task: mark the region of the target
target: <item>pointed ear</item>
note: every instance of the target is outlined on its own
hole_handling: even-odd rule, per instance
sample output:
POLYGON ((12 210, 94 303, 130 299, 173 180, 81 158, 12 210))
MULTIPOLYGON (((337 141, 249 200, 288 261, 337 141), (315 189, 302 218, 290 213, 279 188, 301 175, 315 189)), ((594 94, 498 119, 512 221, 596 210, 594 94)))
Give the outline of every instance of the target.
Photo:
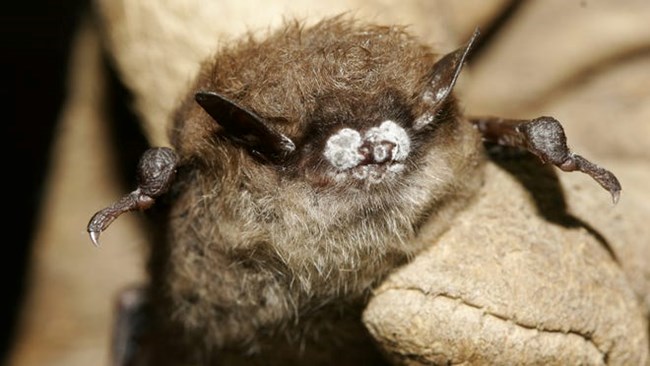
POLYGON ((260 155, 267 160, 276 161, 284 157, 295 150, 295 146, 292 140, 272 128, 260 117, 254 113, 240 106, 223 96, 213 92, 200 91, 195 94, 195 100, 217 123, 223 127, 230 138, 247 147, 256 155, 260 155))
POLYGON ((414 128, 418 129, 429 123, 433 120, 433 114, 443 103, 450 95, 462 68, 467 56, 474 45, 480 33, 477 27, 470 39, 465 46, 447 54, 437 62, 434 65, 430 73, 431 77, 429 84, 422 94, 423 101, 427 107, 428 112, 418 118, 414 124, 414 128))

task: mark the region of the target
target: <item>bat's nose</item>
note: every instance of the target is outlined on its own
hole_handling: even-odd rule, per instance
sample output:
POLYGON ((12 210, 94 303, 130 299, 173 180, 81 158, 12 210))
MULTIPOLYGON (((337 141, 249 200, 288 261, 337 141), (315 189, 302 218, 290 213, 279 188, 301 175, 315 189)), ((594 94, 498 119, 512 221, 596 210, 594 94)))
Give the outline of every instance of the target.
POLYGON ((372 127, 362 135, 359 131, 349 128, 343 128, 328 139, 324 153, 325 158, 340 171, 371 164, 380 164, 404 161, 410 152, 410 139, 404 128, 392 121, 388 120, 376 127, 372 127))
POLYGON ((364 144, 359 148, 359 152, 364 158, 361 162, 361 164, 380 164, 389 161, 393 160, 395 146, 397 145, 393 142, 384 140, 382 141, 373 141, 375 142, 365 141, 364 144))
POLYGON ((389 161, 403 161, 408 155, 410 151, 410 139, 404 128, 392 121, 388 120, 383 122, 380 126, 372 128, 365 133, 363 146, 368 146, 368 153, 372 155, 372 162, 379 163, 383 163, 389 161))

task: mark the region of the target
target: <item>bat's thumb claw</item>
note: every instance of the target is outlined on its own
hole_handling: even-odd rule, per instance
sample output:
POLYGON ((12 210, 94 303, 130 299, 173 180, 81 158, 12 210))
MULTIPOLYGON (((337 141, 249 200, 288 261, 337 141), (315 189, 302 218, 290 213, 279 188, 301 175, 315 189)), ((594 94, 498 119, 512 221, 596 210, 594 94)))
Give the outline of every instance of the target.
POLYGON ((613 204, 617 204, 620 198, 622 188, 620 183, 614 174, 608 171, 603 169, 607 173, 603 176, 597 177, 600 179, 596 179, 601 185, 601 186, 609 191, 612 197, 613 204))
POLYGON ((97 247, 99 246, 99 239, 101 232, 103 232, 120 213, 116 213, 113 207, 109 207, 98 212, 93 216, 89 222, 87 227, 87 231, 94 246, 97 247))
POLYGON ((99 247, 99 237, 101 232, 99 231, 88 231, 90 238, 92 242, 95 247, 99 247))

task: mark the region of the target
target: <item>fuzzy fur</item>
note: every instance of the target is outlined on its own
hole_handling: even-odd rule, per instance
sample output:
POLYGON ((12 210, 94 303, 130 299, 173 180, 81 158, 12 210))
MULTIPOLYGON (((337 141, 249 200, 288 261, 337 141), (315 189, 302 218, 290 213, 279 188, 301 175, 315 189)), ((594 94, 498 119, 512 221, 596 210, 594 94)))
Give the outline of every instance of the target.
MULTIPOLYGON (((648 44, 648 2, 589 1, 587 9, 572 2, 529 2, 506 19, 509 26, 485 44, 462 83, 463 105, 473 113, 513 116, 532 116, 549 113, 562 118, 573 148, 610 163, 626 186, 623 198, 613 210, 606 194, 587 177, 563 173, 563 188, 572 211, 600 230, 610 240, 631 283, 650 310, 648 202, 650 117, 648 56, 637 51, 648 44), (600 39, 604 46, 594 50, 593 39, 600 39)), ((51 161, 36 238, 33 244, 29 284, 10 365, 99 365, 106 359, 113 297, 122 287, 142 279, 140 243, 145 243, 144 229, 138 215, 123 215, 105 236, 102 250, 92 250, 82 229, 90 214, 128 189, 119 185, 115 151, 106 144, 106 127, 112 124, 107 108, 96 36, 92 42, 79 42, 74 48, 76 57, 70 68, 71 83, 51 161)), ((101 13, 101 40, 133 95, 134 107, 151 130, 164 131, 170 111, 187 91, 188 77, 197 73, 199 60, 213 50, 216 39, 228 38, 246 28, 257 29, 280 23, 282 17, 295 7, 312 10, 312 15, 344 11, 336 2, 285 1, 281 9, 275 1, 265 3, 261 12, 259 2, 183 0, 153 1, 129 0, 101 0, 93 2, 108 11, 101 13)), ((412 24, 409 30, 446 50, 460 43, 479 23, 485 30, 502 12, 509 1, 345 1, 345 7, 356 8, 362 3, 370 10, 357 15, 389 24, 412 24)), ((472 226, 458 240, 469 245, 478 241, 474 257, 461 248, 437 249, 438 260, 461 257, 457 278, 430 262, 427 268, 439 274, 429 281, 445 286, 461 277, 466 285, 457 287, 475 299, 495 298, 508 308, 499 314, 504 324, 516 327, 520 305, 511 305, 512 294, 495 295, 493 289, 504 285, 502 279, 491 280, 502 269, 480 264, 481 270, 468 273, 466 264, 477 258, 492 258, 490 251, 480 248, 490 242, 508 221, 526 229, 522 235, 528 238, 543 237, 538 225, 521 224, 522 210, 503 197, 512 197, 511 185, 499 183, 493 192, 495 205, 488 210, 494 228, 480 238, 472 226)), ((472 355, 466 340, 453 331, 460 328, 484 350, 502 355, 505 330, 481 327, 484 333, 473 332, 466 317, 452 317, 416 302, 409 309, 428 312, 452 325, 448 327, 435 323, 440 338, 472 355)), ((411 315, 404 307, 404 296, 396 303, 387 303, 400 318, 381 312, 382 320, 403 326, 404 333, 415 334, 408 326, 395 321, 411 315)), ((538 304, 542 315, 567 323, 556 303, 546 306, 529 297, 528 304, 538 304)), ((531 353, 508 347, 513 357, 504 363, 517 365, 533 358, 531 353)), ((576 314, 588 320, 611 310, 596 304, 576 314)), ((523 275, 518 271, 502 274, 508 281, 533 280, 539 274, 523 275)), ((514 345, 544 345, 508 332, 514 345)), ((427 275, 413 270, 413 277, 420 287, 427 275)), ((464 308, 477 309, 454 302, 450 308, 461 315, 464 308)), ((564 278, 591 276, 576 268, 564 278)), ((562 293, 566 290, 553 281, 547 283, 550 289, 562 293)), ((563 341, 571 336, 558 331, 559 344, 566 350, 563 341)), ((163 140, 151 139, 153 145, 170 144, 162 132, 163 140)), ((606 326, 602 328, 605 341, 614 337, 606 326)), ((431 345, 425 338, 417 338, 421 345, 431 345)), ((508 237, 506 243, 517 241, 519 237, 508 237)), ((87 27, 79 32, 88 39, 87 27)), ((540 215, 534 209, 527 216, 540 215)), ((537 326, 529 332, 537 335, 537 326)))
POLYGON ((183 162, 175 189, 165 248, 154 249, 153 278, 163 319, 171 319, 170 327, 196 346, 199 362, 227 357, 223 349, 233 349, 242 354, 256 354, 268 363, 269 353, 295 354, 280 362, 305 362, 302 357, 317 348, 325 365, 340 357, 340 351, 355 347, 351 364, 357 364, 366 352, 374 356, 357 316, 370 291, 385 275, 431 243, 414 240, 424 230, 432 237, 446 229, 450 218, 469 198, 481 182, 479 136, 460 116, 452 97, 446 102, 431 125, 417 132, 412 130, 413 121, 428 110, 422 96, 430 87, 432 65, 440 57, 401 28, 366 25, 339 16, 305 29, 300 23, 291 23, 262 40, 250 38, 222 49, 204 67, 185 103, 178 112, 171 139, 183 162), (334 167, 322 156, 328 138, 343 128, 368 129, 390 119, 410 130, 410 153, 401 172, 377 185, 360 184, 356 181, 331 179, 334 167), (246 149, 228 139, 224 131, 192 100, 195 91, 213 91, 226 95, 271 123, 273 127, 296 142, 297 151, 280 165, 259 163, 246 149), (336 331, 337 319, 342 320, 346 331, 336 331), (360 341, 368 351, 355 346, 360 341), (222 350, 212 356, 210 349, 222 350))

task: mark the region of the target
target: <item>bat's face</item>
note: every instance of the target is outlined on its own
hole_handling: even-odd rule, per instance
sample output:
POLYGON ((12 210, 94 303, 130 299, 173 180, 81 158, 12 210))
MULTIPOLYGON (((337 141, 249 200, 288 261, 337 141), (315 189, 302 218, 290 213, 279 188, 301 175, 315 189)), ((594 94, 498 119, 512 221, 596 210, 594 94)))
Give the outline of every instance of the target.
MULTIPOLYGON (((212 127, 204 128, 209 134, 222 136, 220 143, 230 144, 249 155, 254 161, 274 168, 286 177, 303 181, 313 187, 355 190, 402 184, 404 177, 419 166, 431 145, 436 143, 449 121, 456 119, 455 106, 450 94, 471 43, 437 61, 436 55, 397 28, 372 27, 358 30, 351 24, 335 21, 307 29, 290 29, 263 42, 251 42, 238 48, 223 51, 204 72, 196 88, 195 100, 201 108, 197 118, 209 118, 212 127)), ((193 128, 192 122, 181 122, 180 131, 193 128)))
POLYGON ((398 90, 392 88, 372 96, 364 95, 360 98, 352 96, 338 100, 336 109, 317 110, 312 116, 311 126, 308 138, 301 140, 296 149, 295 156, 288 159, 293 167, 294 175, 315 187, 355 191, 373 191, 387 187, 403 186, 408 179, 410 172, 418 167, 439 134, 458 116, 452 110, 456 107, 451 103, 444 107, 446 113, 440 113, 435 123, 425 128, 415 128, 419 104, 417 98, 409 98, 398 90), (363 99, 362 104, 357 101, 363 99))

